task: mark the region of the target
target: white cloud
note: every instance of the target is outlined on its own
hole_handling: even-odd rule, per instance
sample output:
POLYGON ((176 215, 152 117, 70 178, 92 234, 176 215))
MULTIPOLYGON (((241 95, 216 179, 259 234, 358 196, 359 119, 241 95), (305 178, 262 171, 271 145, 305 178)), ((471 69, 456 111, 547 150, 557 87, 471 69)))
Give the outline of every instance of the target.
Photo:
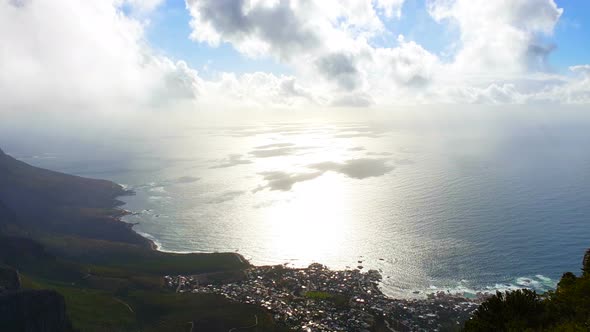
POLYGON ((163 4, 163 0, 106 0, 102 1, 36 0, 0 1, 0 37, 6 47, 0 48, 0 104, 4 108, 107 108, 111 109, 157 107, 168 108, 175 104, 197 108, 240 108, 279 107, 302 108, 309 106, 362 107, 401 104, 472 103, 590 103, 590 65, 571 66, 571 75, 543 75, 547 58, 554 45, 540 42, 551 35, 562 13, 553 0, 427 0, 429 13, 441 24, 441 28, 457 29, 460 37, 453 57, 443 59, 419 44, 400 35, 395 41, 383 20, 400 17, 404 0, 186 0, 192 19, 192 40, 213 46, 229 43, 246 57, 270 57, 290 68, 293 74, 281 75, 265 72, 241 74, 207 71, 213 79, 205 80, 183 60, 174 60, 157 53, 145 40, 145 31, 151 12, 163 4), (377 38, 395 46, 383 47, 374 42, 377 38))
POLYGON ((390 0, 373 0, 322 1, 290 0, 272 1, 256 0, 186 0, 192 16, 193 39, 198 42, 206 42, 213 46, 228 42, 248 57, 270 56, 294 69, 297 82, 318 96, 324 96, 325 105, 352 106, 385 105, 399 103, 522 103, 534 100, 535 94, 546 93, 553 82, 537 85, 541 80, 526 81, 530 74, 545 70, 547 57, 555 45, 542 43, 543 36, 550 36, 563 11, 551 0, 426 0, 429 14, 442 25, 459 31, 460 38, 451 61, 445 61, 415 42, 399 36, 395 47, 378 47, 371 42, 374 37, 388 37, 392 33, 386 30, 381 17, 399 17, 404 1, 390 0))
POLYGON ((558 83, 549 85, 540 91, 535 93, 531 96, 531 100, 537 102, 547 102, 565 104, 590 104, 590 64, 573 66, 569 68, 574 75, 573 77, 569 77, 558 83))
POLYGON ((440 61, 438 57, 429 52, 418 44, 412 41, 406 42, 404 37, 400 35, 398 38, 399 46, 395 48, 377 48, 374 50, 375 54, 375 68, 373 70, 378 76, 385 76, 392 79, 399 85, 406 86, 422 86, 430 82, 433 76, 440 66, 440 61))
POLYGON ((192 38, 198 42, 205 42, 212 46, 218 46, 221 42, 229 43, 248 57, 270 56, 294 68, 299 82, 313 90, 319 95, 324 95, 333 100, 329 104, 341 105, 348 104, 355 106, 374 104, 370 91, 387 90, 423 85, 431 79, 433 67, 437 64, 438 59, 416 43, 399 40, 399 48, 375 48, 371 44, 369 39, 384 32, 384 25, 377 10, 384 10, 387 16, 400 11, 403 1, 372 1, 368 0, 324 1, 289 0, 273 1, 188 0, 187 5, 193 18, 191 25, 193 29, 192 38))
POLYGON ((237 50, 249 56, 272 56, 282 61, 290 62, 302 60, 301 56, 308 57, 320 53, 341 51, 350 47, 355 38, 368 37, 382 30, 383 25, 371 0, 326 0, 322 1, 294 0, 273 1, 269 0, 187 0, 187 6, 193 18, 191 24, 193 31, 191 38, 199 42, 205 42, 215 47, 224 42, 231 43, 237 50))
POLYGON ((486 75, 490 76, 524 72, 532 66, 542 65, 548 53, 553 49, 552 45, 545 45, 540 40, 539 36, 552 34, 553 30, 563 11, 559 9, 553 0, 497 0, 493 1, 481 0, 428 0, 429 12, 434 19, 440 22, 447 21, 459 27, 461 47, 455 58, 454 65, 454 70, 470 74, 486 75))
MULTIPOLYGON (((0 103, 6 108, 62 108, 66 105, 84 107, 128 107, 137 105, 160 104, 167 100, 194 96, 200 84, 196 72, 191 70, 182 62, 176 63, 165 57, 155 54, 144 40, 144 26, 141 21, 127 16, 119 9, 125 4, 118 1, 94 1, 41 0, 37 1, 0 2, 0 38, 4 46, 0 51, 0 103)), ((156 1, 142 2, 143 10, 154 8, 156 1)), ((140 1, 133 1, 134 6, 140 6, 140 1)))
POLYGON ((136 11, 141 14, 145 14, 150 12, 154 10, 164 2, 164 0, 119 0, 122 4, 126 4, 136 11))
POLYGON ((310 105, 322 105, 326 103, 323 100, 299 85, 295 77, 261 72, 256 72, 239 75, 232 73, 221 73, 218 78, 208 81, 203 81, 202 91, 202 95, 206 96, 201 102, 212 108, 226 107, 246 109, 253 108, 257 108, 261 106, 270 107, 283 107, 287 106, 292 107, 310 105))
POLYGON ((377 0, 377 7, 383 10, 386 17, 394 17, 394 16, 398 18, 401 17, 402 5, 403 7, 404 0, 377 0))
POLYGON ((583 75, 587 78, 590 76, 590 65, 588 64, 584 65, 578 65, 569 67, 570 71, 574 72, 575 73, 579 73, 583 75))

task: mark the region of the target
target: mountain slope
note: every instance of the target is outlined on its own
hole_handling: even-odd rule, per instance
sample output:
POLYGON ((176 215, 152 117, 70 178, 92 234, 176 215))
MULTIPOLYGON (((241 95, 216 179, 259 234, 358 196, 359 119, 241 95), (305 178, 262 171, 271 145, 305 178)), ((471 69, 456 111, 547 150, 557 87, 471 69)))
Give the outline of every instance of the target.
POLYGON ((122 187, 110 181, 89 179, 39 168, 29 165, 6 154, 0 149, 0 199, 19 214, 32 215, 36 213, 54 209, 55 206, 78 207, 108 208, 117 203, 116 198, 126 193, 122 187))
POLYGON ((114 208, 122 203, 115 198, 128 193, 122 187, 110 181, 90 179, 47 170, 29 165, 10 156, 0 150, 0 203, 0 222, 2 218, 2 209, 9 210, 20 219, 21 225, 29 231, 76 236, 91 239, 121 242, 149 247, 150 242, 132 231, 129 226, 118 219, 121 213, 114 208))
POLYGON ((0 235, 7 234, 13 230, 18 227, 17 222, 18 219, 12 210, 10 210, 0 199, 0 235))
MULTIPOLYGON (((232 328, 251 324, 252 316, 259 318, 259 331, 279 331, 270 314, 257 306, 234 303, 221 296, 202 294, 181 294, 164 287, 162 275, 193 274, 227 271, 232 276, 250 265, 233 253, 191 254, 177 254, 160 252, 152 249, 150 242, 134 232, 129 225, 119 220, 122 212, 115 208, 120 204, 115 197, 126 193, 120 186, 108 181, 87 179, 33 167, 6 155, 0 149, 0 266, 4 271, 19 270, 23 289, 19 294, 6 292, 0 296, 0 331, 19 331, 29 327, 30 317, 39 317, 39 304, 46 303, 59 311, 43 310, 48 315, 40 321, 59 324, 64 323, 63 299, 75 330, 84 332, 121 331, 183 331, 190 327, 187 322, 194 322, 194 329, 208 331, 227 331, 232 328), (3 312, 14 319, 5 319, 3 312)), ((0 273, 0 284, 7 288, 13 284, 10 273, 0 273)), ((46 331, 35 324, 29 331, 46 331)))

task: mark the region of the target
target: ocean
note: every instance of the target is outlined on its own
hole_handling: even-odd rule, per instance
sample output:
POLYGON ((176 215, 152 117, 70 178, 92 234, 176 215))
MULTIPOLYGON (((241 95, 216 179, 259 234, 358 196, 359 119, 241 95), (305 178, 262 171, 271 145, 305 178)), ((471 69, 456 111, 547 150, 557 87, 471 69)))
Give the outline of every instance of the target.
POLYGON ((176 252, 238 252, 255 264, 284 264, 300 268, 316 261, 334 269, 357 268, 379 270, 383 276, 382 290, 391 296, 414 297, 437 291, 468 293, 527 287, 542 291, 553 289, 564 271, 579 273, 584 252, 590 245, 590 121, 579 115, 553 116, 524 112, 517 115, 477 114, 452 114, 448 116, 353 119, 248 119, 225 124, 185 123, 170 128, 117 130, 105 135, 89 134, 75 141, 66 134, 40 139, 30 132, 27 139, 16 138, 16 131, 3 131, 4 150, 27 163, 78 175, 112 180, 136 191, 136 195, 122 198, 131 214, 124 220, 138 224, 134 229, 157 243, 161 250, 176 252))

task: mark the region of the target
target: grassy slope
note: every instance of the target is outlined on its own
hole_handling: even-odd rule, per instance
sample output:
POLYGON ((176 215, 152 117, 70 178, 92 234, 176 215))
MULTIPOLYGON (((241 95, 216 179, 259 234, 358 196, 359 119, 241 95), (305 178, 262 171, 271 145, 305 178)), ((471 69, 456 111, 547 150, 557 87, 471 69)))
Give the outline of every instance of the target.
POLYGON ((195 330, 226 331, 232 328, 252 325, 256 316, 259 320, 258 331, 280 331, 266 311, 254 306, 234 303, 220 296, 200 294, 177 294, 163 287, 162 275, 228 271, 239 271, 249 265, 231 253, 209 254, 171 254, 151 250, 148 242, 138 238, 127 226, 116 220, 116 196, 123 193, 122 188, 108 181, 84 179, 32 167, 5 155, 0 151, 0 263, 18 269, 21 274, 23 288, 56 290, 65 297, 68 313, 76 329, 83 331, 188 331, 190 321, 194 324, 195 330))
MULTIPOLYGON (((184 331, 189 321, 194 321, 196 326, 208 331, 226 331, 234 327, 247 326, 253 324, 255 314, 259 320, 259 331, 271 331, 280 330, 273 322, 268 313, 254 306, 234 303, 220 296, 200 294, 178 294, 163 287, 161 276, 168 273, 169 269, 178 271, 215 270, 215 255, 171 255, 158 253, 156 258, 151 258, 154 265, 144 266, 139 261, 125 262, 125 258, 118 258, 116 264, 91 264, 59 257, 42 250, 25 250, 26 255, 14 254, 23 247, 19 241, 0 237, 0 261, 19 270, 22 276, 23 288, 56 290, 65 297, 68 313, 74 327, 82 331, 184 331), (11 243, 16 243, 17 249, 10 249, 11 243)), ((234 255, 225 255, 238 262, 234 255)), ((223 262, 219 268, 224 269, 223 262)))
POLYGON ((65 296, 69 316, 75 328, 85 331, 178 331, 185 330, 188 321, 194 321, 196 326, 203 327, 208 331, 226 331, 231 328, 251 325, 255 315, 259 318, 259 331, 273 331, 278 330, 268 313, 255 306, 234 303, 220 296, 204 294, 178 294, 163 288, 158 275, 130 273, 124 268, 117 269, 101 266, 77 264, 57 258, 53 260, 45 258, 27 260, 16 264, 23 276, 22 281, 24 288, 41 289, 53 289, 65 296))

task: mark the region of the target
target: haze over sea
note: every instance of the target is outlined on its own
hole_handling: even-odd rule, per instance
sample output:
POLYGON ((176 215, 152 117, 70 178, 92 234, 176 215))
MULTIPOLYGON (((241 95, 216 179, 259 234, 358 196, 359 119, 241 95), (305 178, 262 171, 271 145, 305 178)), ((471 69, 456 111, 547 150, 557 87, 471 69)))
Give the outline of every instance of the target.
POLYGON ((102 129, 101 140, 92 140, 96 132, 71 136, 58 135, 50 127, 18 133, 7 123, 0 133, 6 152, 26 162, 43 167, 84 176, 109 179, 130 187, 137 195, 123 198, 128 209, 138 214, 125 217, 128 222, 140 223, 134 229, 155 241, 162 250, 183 252, 238 251, 255 264, 284 264, 301 267, 316 261, 335 269, 357 268, 382 270, 384 291, 390 295, 415 296, 414 291, 470 291, 527 287, 543 290, 551 289, 564 271, 577 272, 590 235, 590 164, 588 118, 583 112, 490 111, 432 113, 406 112, 397 115, 352 117, 278 117, 261 121, 250 119, 183 122, 182 126, 135 122, 135 130, 102 129))

